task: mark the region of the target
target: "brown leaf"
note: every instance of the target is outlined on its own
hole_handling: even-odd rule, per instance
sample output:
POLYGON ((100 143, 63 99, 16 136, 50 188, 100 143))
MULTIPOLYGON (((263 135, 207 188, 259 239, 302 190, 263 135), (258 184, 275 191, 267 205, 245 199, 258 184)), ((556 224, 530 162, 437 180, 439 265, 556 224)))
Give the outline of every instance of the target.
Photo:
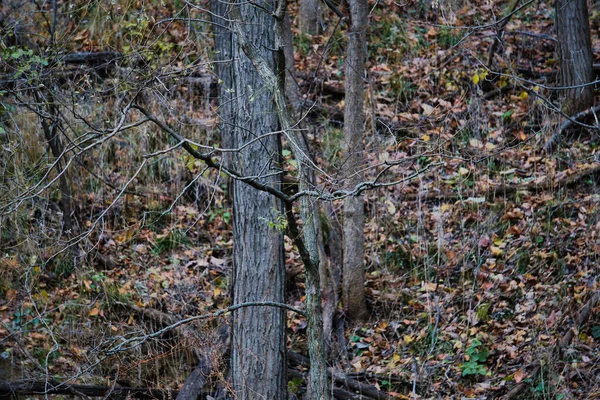
POLYGON ((526 376, 522 369, 520 369, 514 373, 514 379, 516 383, 520 383, 526 376))

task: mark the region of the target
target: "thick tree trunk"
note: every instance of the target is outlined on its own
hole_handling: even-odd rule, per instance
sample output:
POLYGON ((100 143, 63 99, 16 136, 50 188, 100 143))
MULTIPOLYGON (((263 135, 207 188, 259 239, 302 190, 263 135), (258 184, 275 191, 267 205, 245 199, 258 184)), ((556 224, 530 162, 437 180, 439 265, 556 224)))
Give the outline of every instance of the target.
MULTIPOLYGON (((348 44, 345 71, 345 82, 346 102, 344 120, 345 160, 349 174, 347 184, 350 189, 363 180, 361 169, 363 165, 363 133, 365 121, 363 107, 364 86, 366 51, 367 0, 349 0, 351 19, 348 35, 348 44)), ((354 196, 344 199, 344 251, 343 274, 343 303, 351 320, 364 319, 369 315, 366 308, 364 290, 364 205, 362 196, 354 196)))
MULTIPOLYGON (((583 85, 593 81, 593 60, 591 48, 591 42, 587 4, 587 0, 556 0, 556 25, 560 51, 561 85, 565 87, 583 85)), ((582 86, 564 90, 564 101, 563 110, 569 114, 574 114, 592 106, 594 98, 594 90, 593 85, 582 86)))
MULTIPOLYGON (((293 129, 292 119, 289 112, 284 90, 285 70, 285 60, 283 47, 285 42, 283 25, 285 13, 285 2, 279 2, 274 13, 276 39, 275 46, 266 46, 247 34, 248 28, 241 21, 246 22, 242 7, 237 8, 234 25, 238 43, 251 61, 263 80, 263 88, 269 91, 274 99, 280 124, 295 157, 299 181, 299 193, 314 190, 314 165, 309 156, 309 148, 301 133, 293 129), (275 49, 275 53, 270 57, 264 54, 264 48, 275 49), (273 55, 278 61, 272 64, 273 55)), ((300 213, 302 221, 303 239, 299 234, 293 212, 291 202, 286 203, 286 212, 289 233, 297 246, 306 270, 306 294, 305 303, 306 307, 308 346, 311 366, 308 399, 325 400, 330 398, 326 364, 326 348, 323 333, 323 323, 320 288, 318 234, 316 209, 311 198, 307 195, 300 197, 300 213)), ((271 3, 271 9, 275 9, 271 3)))
MULTIPOLYGON (((268 223, 277 221, 279 213, 283 213, 281 201, 267 193, 259 191, 240 181, 233 181, 234 245, 233 300, 234 304, 252 301, 265 301, 284 302, 285 275, 282 234, 268 223)), ((232 384, 237 399, 285 399, 287 395, 285 332, 285 313, 282 309, 273 307, 248 307, 233 312, 231 372, 232 384)), ((277 130, 279 126, 271 93, 264 89, 264 83, 237 43, 226 29, 218 26, 215 30, 215 42, 218 60, 224 62, 218 68, 221 85, 220 89, 221 99, 220 114, 222 118, 221 132, 224 145, 230 147, 240 147, 259 136, 277 130)), ((255 176, 260 181, 279 188, 280 175, 275 174, 279 150, 277 135, 269 135, 245 148, 226 163, 247 176, 255 176)), ((256 44, 267 60, 273 60, 272 50, 274 46, 273 19, 271 15, 248 3, 239 6, 246 35, 256 44)), ((231 15, 222 13, 226 4, 222 3, 216 6, 225 17, 221 22, 231 19, 231 15)))

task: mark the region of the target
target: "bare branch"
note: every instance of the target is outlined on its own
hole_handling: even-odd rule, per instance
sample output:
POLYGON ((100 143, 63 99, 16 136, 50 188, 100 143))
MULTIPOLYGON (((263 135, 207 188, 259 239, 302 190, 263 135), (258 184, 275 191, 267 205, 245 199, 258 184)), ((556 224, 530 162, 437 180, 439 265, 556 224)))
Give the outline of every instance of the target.
POLYGON ((195 321, 203 320, 220 317, 230 312, 246 307, 265 306, 282 308, 296 313, 305 316, 304 311, 289 305, 281 303, 269 301, 257 302, 249 302, 233 305, 213 313, 195 316, 180 320, 155 332, 143 336, 139 336, 127 339, 112 348, 105 351, 106 356, 135 348, 151 339, 156 338, 167 332, 185 324, 195 321))

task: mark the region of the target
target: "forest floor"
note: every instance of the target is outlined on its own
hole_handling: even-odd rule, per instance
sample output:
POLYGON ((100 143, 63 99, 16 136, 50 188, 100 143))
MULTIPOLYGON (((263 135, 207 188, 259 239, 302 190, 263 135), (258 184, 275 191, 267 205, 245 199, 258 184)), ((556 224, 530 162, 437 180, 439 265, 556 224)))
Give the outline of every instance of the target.
MULTIPOLYGON (((600 399, 600 342, 599 291, 600 231, 598 137, 593 131, 567 132, 551 153, 543 148, 565 119, 554 105, 560 101, 552 86, 557 84, 558 69, 551 3, 527 3, 510 19, 491 63, 487 59, 497 33, 493 22, 502 18, 509 4, 480 1, 458 5, 384 1, 371 4, 367 101, 368 128, 365 138, 369 166, 391 160, 399 163, 392 176, 399 180, 422 170, 415 179, 366 193, 366 289, 371 316, 367 322, 345 326, 346 349, 332 363, 349 376, 400 399, 600 399)), ((196 333, 185 337, 178 332, 160 336, 131 351, 103 358, 104 351, 115 345, 114 338, 128 338, 162 329, 164 315, 177 319, 210 313, 230 305, 229 274, 231 267, 231 206, 222 177, 208 172, 197 182, 195 194, 184 196, 171 210, 173 181, 156 180, 154 187, 135 188, 147 195, 126 194, 104 217, 103 227, 89 238, 94 247, 80 267, 72 271, 61 254, 40 265, 40 258, 24 258, 5 247, 0 266, 0 381, 45 376, 84 384, 140 386, 179 389, 197 362, 196 355, 217 339, 218 319, 194 328, 196 333)), ((344 30, 332 22, 321 36, 302 35, 295 26, 296 64, 304 97, 317 106, 309 117, 313 130, 309 135, 319 159, 333 176, 344 167, 341 158, 344 30)), ((84 227, 112 203, 111 193, 82 190, 76 194, 80 221, 84 227)), ((306 354, 305 320, 289 312, 288 337, 290 350, 306 354)), ((288 301, 293 306, 302 308, 303 274, 290 279, 288 301)), ((200 173, 203 167, 181 155, 175 158, 183 175, 200 173)), ((287 269, 295 271, 301 262, 290 241, 286 241, 287 269)), ((116 165, 109 178, 115 186, 128 180, 116 165)), ((296 376, 290 382, 290 392, 302 394, 304 381, 296 376)), ((593 45, 599 46, 596 13, 592 14, 593 45)), ((44 233, 47 225, 37 224, 28 228, 31 235, 44 233)), ((215 116, 198 111, 197 118, 211 119, 215 116)))

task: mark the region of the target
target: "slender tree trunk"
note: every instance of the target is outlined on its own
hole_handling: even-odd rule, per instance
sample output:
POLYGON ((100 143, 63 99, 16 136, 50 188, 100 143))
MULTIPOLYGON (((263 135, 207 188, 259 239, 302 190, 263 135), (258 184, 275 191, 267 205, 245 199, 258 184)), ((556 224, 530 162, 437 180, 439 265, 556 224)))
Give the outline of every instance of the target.
POLYGON ((319 0, 300 0, 299 23, 302 33, 306 34, 315 35, 320 33, 320 26, 319 22, 320 16, 320 4, 319 0))
MULTIPOLYGON (((234 245, 233 300, 234 304, 252 301, 265 301, 284 302, 285 273, 283 251, 283 234, 268 223, 277 221, 280 214, 284 212, 281 201, 267 193, 259 191, 242 182, 233 181, 234 245)), ((232 383, 237 399, 287 399, 285 331, 285 313, 282 309, 271 307, 248 307, 233 312, 231 373, 232 383)), ((221 96, 220 114, 222 118, 221 132, 225 146, 239 147, 261 135, 278 130, 279 125, 271 93, 264 89, 264 83, 238 44, 224 27, 215 27, 215 42, 218 60, 224 62, 218 69, 221 84, 220 91, 221 96)), ((279 157, 279 142, 277 136, 269 135, 247 147, 227 162, 245 175, 261 177, 260 181, 275 187, 280 186, 277 164, 279 157)), ((274 45, 273 20, 271 15, 248 3, 238 6, 245 32, 266 59, 273 61, 272 49, 274 45)), ((227 6, 222 3, 215 7, 226 17, 220 22, 231 19, 231 15, 222 13, 227 6)))
MULTIPOLYGON (((318 230, 319 265, 320 283, 323 313, 323 329, 326 342, 331 337, 335 310, 338 302, 338 297, 339 283, 336 284, 335 277, 335 273, 331 270, 336 268, 331 258, 326 255, 324 251, 324 242, 323 233, 320 228, 320 217, 315 213, 315 225, 318 230)), ((294 52, 290 20, 287 11, 282 24, 282 35, 284 43, 285 69, 285 93, 293 114, 293 119, 297 121, 300 128, 304 132, 308 131, 310 127, 302 117, 302 98, 298 90, 294 61, 294 52)), ((311 182, 314 182, 314 172, 312 168, 308 171, 311 172, 311 182)), ((327 209, 331 208, 330 205, 324 205, 327 209)), ((337 267, 341 269, 341 263, 337 267)), ((314 159, 311 152, 311 158, 314 159)), ((327 212, 323 213, 328 216, 327 212)))
MULTIPOLYGON (((60 207, 63 214, 63 231, 68 240, 73 236, 72 205, 72 196, 67 172, 64 168, 64 163, 61 159, 63 151, 63 146, 59 136, 59 131, 60 116, 51 91, 45 91, 46 96, 44 99, 38 90, 34 94, 38 104, 46 104, 48 118, 40 117, 43 133, 52 155, 56 160, 56 169, 58 174, 60 174, 59 185, 61 196, 60 207)), ((73 249, 73 265, 76 265, 76 253, 73 249)), ((44 114, 40 112, 39 115, 44 114)))
MULTIPOLYGON (((561 86, 574 86, 586 84, 594 80, 592 65, 593 59, 592 55, 587 0, 556 0, 556 25, 560 51, 561 86)), ((592 106, 594 99, 594 89, 593 85, 582 86, 564 90, 564 101, 563 110, 569 114, 574 114, 592 106)))
MULTIPOLYGON (((232 131, 235 124, 235 103, 236 97, 233 91, 233 39, 231 30, 229 26, 228 20, 230 16, 229 10, 231 6, 225 1, 211 0, 211 7, 213 22, 214 43, 215 51, 215 71, 219 80, 218 91, 219 104, 217 114, 220 118, 219 131, 221 138, 221 143, 223 148, 232 148, 232 131)), ((227 164, 231 161, 227 159, 223 161, 227 164)))
POLYGON ((331 337, 330 341, 331 358, 334 359, 341 354, 340 347, 344 343, 335 343, 337 338, 333 335, 336 309, 339 302, 339 297, 341 284, 343 259, 343 229, 336 217, 336 213, 332 203, 324 203, 322 209, 327 225, 321 232, 320 239, 322 238, 320 270, 321 288, 323 308, 323 321, 325 336, 331 337))
MULTIPOLYGON (((365 122, 363 103, 365 75, 366 47, 367 0, 349 0, 351 19, 348 34, 348 44, 345 71, 345 98, 346 102, 344 120, 345 160, 349 174, 347 181, 348 186, 352 187, 363 180, 361 169, 363 165, 363 134, 365 122)), ((362 196, 355 196, 344 199, 344 251, 343 274, 343 303, 351 320, 364 319, 369 315, 366 308, 364 290, 364 204, 362 196)))

